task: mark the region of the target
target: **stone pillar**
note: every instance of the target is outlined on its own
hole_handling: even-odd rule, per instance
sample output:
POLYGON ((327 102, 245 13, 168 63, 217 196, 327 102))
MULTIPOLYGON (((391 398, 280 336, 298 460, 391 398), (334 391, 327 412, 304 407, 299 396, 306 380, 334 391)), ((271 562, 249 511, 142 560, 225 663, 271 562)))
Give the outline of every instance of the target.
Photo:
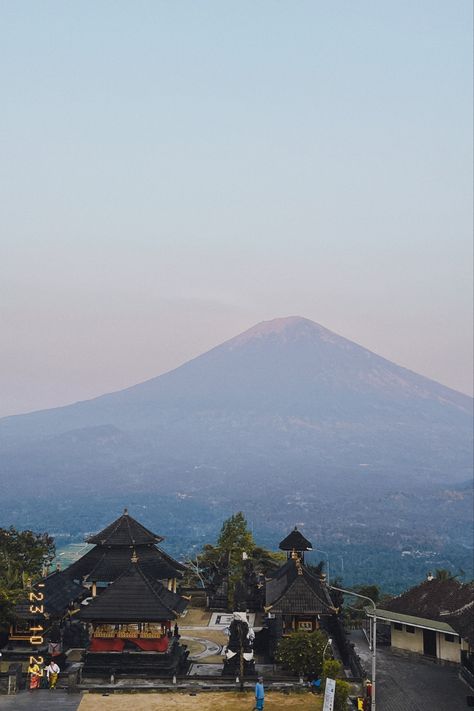
POLYGON ((82 664, 77 663, 70 666, 67 672, 68 681, 67 686, 67 693, 79 693, 80 691, 79 686, 81 682, 82 670, 82 664))
POLYGON ((14 695, 20 691, 22 678, 22 667, 20 663, 13 663, 9 665, 8 672, 8 676, 7 695, 14 695))

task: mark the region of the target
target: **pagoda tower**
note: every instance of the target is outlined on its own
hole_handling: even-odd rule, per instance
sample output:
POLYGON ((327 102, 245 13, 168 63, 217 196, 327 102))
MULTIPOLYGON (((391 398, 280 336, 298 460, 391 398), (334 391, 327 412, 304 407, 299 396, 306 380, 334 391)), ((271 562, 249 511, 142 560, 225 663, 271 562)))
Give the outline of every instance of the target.
POLYGON ((157 545, 165 539, 152 532, 132 517, 126 508, 122 515, 100 532, 87 538, 86 542, 95 546, 64 571, 69 578, 89 587, 94 598, 101 588, 107 587, 129 569, 132 556, 137 557, 140 562, 140 567, 147 578, 159 582, 170 591, 176 592, 178 580, 182 578, 186 567, 171 557, 157 545))
POLYGON ((287 552, 287 558, 295 558, 295 553, 302 563, 304 563, 304 555, 305 551, 312 551, 312 545, 295 526, 289 535, 280 542, 279 549, 287 552))
POLYGON ((264 610, 267 616, 267 624, 270 631, 270 657, 274 654, 278 641, 284 635, 298 631, 311 632, 321 628, 330 629, 333 625, 337 611, 333 604, 325 581, 304 564, 304 552, 312 550, 312 545, 296 527, 280 542, 279 548, 287 552, 287 561, 279 568, 267 577, 265 583, 265 601, 264 610))

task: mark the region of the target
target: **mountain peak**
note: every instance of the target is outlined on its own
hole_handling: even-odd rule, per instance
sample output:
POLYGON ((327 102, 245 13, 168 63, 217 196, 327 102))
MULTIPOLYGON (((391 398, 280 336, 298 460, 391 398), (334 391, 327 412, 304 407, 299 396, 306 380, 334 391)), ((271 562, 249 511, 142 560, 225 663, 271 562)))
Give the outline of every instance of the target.
POLYGON ((283 340, 289 340, 294 337, 315 336, 321 339, 329 341, 333 341, 340 337, 309 319, 299 316, 287 316, 261 322, 229 340, 225 345, 231 348, 237 347, 254 340, 264 339, 268 337, 276 336, 283 340))

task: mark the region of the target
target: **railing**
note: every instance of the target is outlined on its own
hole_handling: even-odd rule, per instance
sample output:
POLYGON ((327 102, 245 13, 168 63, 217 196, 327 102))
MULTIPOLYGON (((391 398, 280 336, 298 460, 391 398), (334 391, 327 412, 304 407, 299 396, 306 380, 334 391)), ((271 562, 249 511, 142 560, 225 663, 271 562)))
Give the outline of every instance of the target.
POLYGON ((467 669, 470 673, 474 675, 474 655, 471 654, 465 650, 464 650, 462 651, 461 652, 461 665, 467 669))
POLYGON ((464 681, 474 690, 474 655, 469 653, 465 649, 461 653, 461 659, 460 674, 464 681))

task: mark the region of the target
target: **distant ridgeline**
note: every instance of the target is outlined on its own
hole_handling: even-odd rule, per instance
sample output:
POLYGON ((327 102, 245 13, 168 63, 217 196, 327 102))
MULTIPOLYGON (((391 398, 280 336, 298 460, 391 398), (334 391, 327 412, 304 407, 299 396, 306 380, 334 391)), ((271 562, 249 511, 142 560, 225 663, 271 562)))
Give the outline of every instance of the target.
MULTIPOLYGON (((126 504, 149 526, 157 526, 169 538, 174 556, 187 556, 215 538, 224 518, 241 509, 261 542, 270 546, 297 521, 313 542, 329 554, 330 573, 342 577, 346 583, 377 582, 393 593, 422 579, 428 570, 438 567, 472 576, 472 492, 473 434, 472 399, 394 364, 306 319, 295 317, 262 323, 169 373, 123 391, 65 407, 0 420, 0 482, 4 504, 0 513, 0 525, 51 531, 59 545, 81 540, 84 534, 99 527, 126 504)), ((314 559, 324 559, 326 554, 314 552, 314 559)))
MULTIPOLYGON (((341 539, 342 524, 339 528, 337 523, 323 531, 309 519, 301 528, 313 542, 315 550, 307 555, 308 563, 329 562, 330 578, 342 578, 347 585, 373 583, 378 585, 386 592, 397 593, 425 578, 428 571, 443 568, 455 574, 465 570, 464 580, 473 579, 472 550, 461 544, 440 542, 430 538, 429 500, 423 503, 425 513, 417 522, 417 527, 412 531, 407 520, 405 532, 399 531, 397 536, 388 536, 388 542, 370 539, 371 528, 355 527, 361 533, 350 542, 341 539), (423 523, 429 530, 422 531, 423 523)), ((214 543, 224 518, 236 511, 222 506, 206 507, 203 503, 171 497, 138 498, 131 499, 130 510, 146 525, 152 528, 158 526, 165 537, 166 550, 177 559, 186 560, 199 551, 204 543, 214 543)), ((67 504, 31 507, 27 519, 25 502, 21 521, 9 519, 14 525, 25 525, 25 520, 32 528, 50 531, 56 538, 58 553, 57 560, 63 569, 86 552, 84 537, 111 519, 123 506, 124 498, 107 500, 107 506, 92 497, 88 500, 74 499, 67 504)), ((244 511, 258 543, 273 549, 275 542, 292 526, 288 522, 273 526, 257 519, 254 506, 250 505, 244 511)), ((347 535, 353 526, 349 520, 346 530, 347 535)), ((421 512, 422 498, 418 503, 421 512)))

